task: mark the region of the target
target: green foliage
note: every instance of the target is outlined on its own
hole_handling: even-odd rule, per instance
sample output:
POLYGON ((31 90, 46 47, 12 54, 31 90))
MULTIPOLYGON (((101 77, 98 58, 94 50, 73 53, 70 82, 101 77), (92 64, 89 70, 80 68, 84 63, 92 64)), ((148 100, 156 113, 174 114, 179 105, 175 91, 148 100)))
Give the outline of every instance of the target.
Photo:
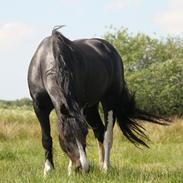
POLYGON ((166 62, 162 63, 156 63, 151 65, 150 67, 134 73, 128 76, 128 80, 129 86, 134 91, 136 91, 136 95, 137 101, 141 108, 145 109, 149 111, 154 112, 158 114, 173 115, 181 115, 183 111, 182 112, 183 106, 183 80, 182 76, 183 68, 182 60, 167 60, 166 62))
POLYGON ((11 109, 19 107, 20 108, 25 108, 29 109, 32 108, 32 101, 28 98, 21 98, 23 99, 19 99, 11 101, 0 100, 0 108, 11 108, 11 109))
POLYGON ((150 112, 157 114, 169 115, 183 115, 183 39, 179 37, 169 37, 160 39, 154 38, 142 33, 139 33, 135 35, 129 34, 127 29, 121 28, 123 29, 108 32, 104 37, 110 42, 114 45, 119 52, 123 60, 125 71, 125 78, 131 91, 135 92, 138 105, 143 109, 150 112))

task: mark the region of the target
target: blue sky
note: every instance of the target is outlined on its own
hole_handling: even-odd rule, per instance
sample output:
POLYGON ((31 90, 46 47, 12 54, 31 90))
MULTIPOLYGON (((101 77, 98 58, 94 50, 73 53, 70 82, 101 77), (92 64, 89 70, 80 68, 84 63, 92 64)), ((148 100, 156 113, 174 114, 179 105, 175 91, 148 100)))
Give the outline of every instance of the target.
POLYGON ((27 70, 32 56, 41 40, 46 36, 50 35, 53 25, 68 25, 62 29, 62 33, 72 40, 80 38, 101 37, 109 29, 105 28, 111 25, 117 28, 124 27, 128 28, 131 33, 143 32, 153 36, 155 32, 159 36, 166 36, 167 34, 183 36, 183 13, 182 9, 183 5, 183 0, 162 0, 158 1, 142 0, 55 0, 51 1, 35 0, 28 1, 22 0, 9 0, 3 1, 1 0, 0 23, 0 99, 11 100, 29 96, 27 84, 27 70))

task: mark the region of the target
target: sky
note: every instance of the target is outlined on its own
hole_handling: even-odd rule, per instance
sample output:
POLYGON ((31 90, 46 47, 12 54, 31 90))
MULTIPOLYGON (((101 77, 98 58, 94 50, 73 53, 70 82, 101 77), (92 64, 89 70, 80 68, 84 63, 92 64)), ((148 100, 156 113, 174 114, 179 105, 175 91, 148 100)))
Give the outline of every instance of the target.
POLYGON ((25 97, 29 97, 29 93, 27 83, 27 72, 30 61, 40 41, 51 34, 52 28, 56 25, 67 25, 61 31, 65 36, 72 40, 81 38, 102 37, 109 29, 110 25, 118 29, 122 27, 128 28, 130 33, 134 33, 142 32, 151 35, 155 34, 159 36, 174 35, 183 36, 183 0, 161 0, 157 1, 147 0, 55 0, 51 1, 45 0, 33 0, 29 1, 21 0, 0 0, 1 7, 0 8, 0 99, 7 100, 13 100, 25 97))

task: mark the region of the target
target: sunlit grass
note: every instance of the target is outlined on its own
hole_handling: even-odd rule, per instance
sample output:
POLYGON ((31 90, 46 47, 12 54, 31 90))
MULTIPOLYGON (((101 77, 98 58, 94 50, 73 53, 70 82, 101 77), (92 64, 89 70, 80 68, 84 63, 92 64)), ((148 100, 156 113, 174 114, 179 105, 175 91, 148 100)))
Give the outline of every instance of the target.
POLYGON ((45 181, 43 177, 44 153, 41 143, 40 126, 32 110, 18 108, 13 110, 5 109, 0 109, 0 182, 4 183, 9 182, 21 183, 28 182, 32 183, 41 182, 51 182, 55 183, 60 182, 74 182, 98 182, 102 183, 107 182, 132 182, 137 183, 152 182, 173 183, 182 182, 183 178, 183 120, 179 119, 174 119, 172 125, 166 127, 157 125, 145 124, 145 127, 151 141, 147 142, 151 149, 145 148, 139 149, 130 143, 121 135, 121 132, 116 126, 114 132, 114 141, 111 156, 111 160, 112 168, 108 174, 101 172, 98 165, 98 155, 97 144, 91 131, 88 136, 87 144, 87 153, 91 166, 91 170, 89 174, 78 174, 68 177, 67 173, 68 159, 60 148, 57 137, 56 118, 53 112, 51 117, 52 121, 52 133, 54 145, 54 154, 55 170, 45 181))

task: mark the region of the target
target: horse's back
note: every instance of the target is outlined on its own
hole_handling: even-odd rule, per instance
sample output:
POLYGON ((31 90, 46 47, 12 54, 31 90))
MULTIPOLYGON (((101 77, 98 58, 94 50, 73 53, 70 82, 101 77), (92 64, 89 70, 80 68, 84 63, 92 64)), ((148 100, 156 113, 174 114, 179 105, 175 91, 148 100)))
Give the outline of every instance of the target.
POLYGON ((110 43, 105 40, 97 38, 94 38, 90 39, 83 39, 74 41, 73 43, 79 52, 82 54, 83 62, 87 62, 88 68, 94 68, 90 70, 95 70, 97 74, 97 70, 99 70, 98 72, 100 73, 105 70, 107 71, 109 77, 114 79, 113 76, 115 77, 116 74, 120 74, 120 77, 123 71, 123 67, 121 58, 116 50, 110 43))
MULTIPOLYGON (((104 95, 112 90, 117 91, 121 90, 122 79, 121 75, 123 71, 122 62, 120 56, 112 45, 103 39, 94 38, 92 39, 87 39, 77 40, 73 42, 75 50, 78 52, 82 55, 80 62, 84 65, 85 71, 84 70, 85 76, 84 82, 85 90, 85 94, 86 98, 90 98, 98 100, 99 98, 101 99, 104 95)), ((83 72, 81 69, 79 73, 83 72)))

